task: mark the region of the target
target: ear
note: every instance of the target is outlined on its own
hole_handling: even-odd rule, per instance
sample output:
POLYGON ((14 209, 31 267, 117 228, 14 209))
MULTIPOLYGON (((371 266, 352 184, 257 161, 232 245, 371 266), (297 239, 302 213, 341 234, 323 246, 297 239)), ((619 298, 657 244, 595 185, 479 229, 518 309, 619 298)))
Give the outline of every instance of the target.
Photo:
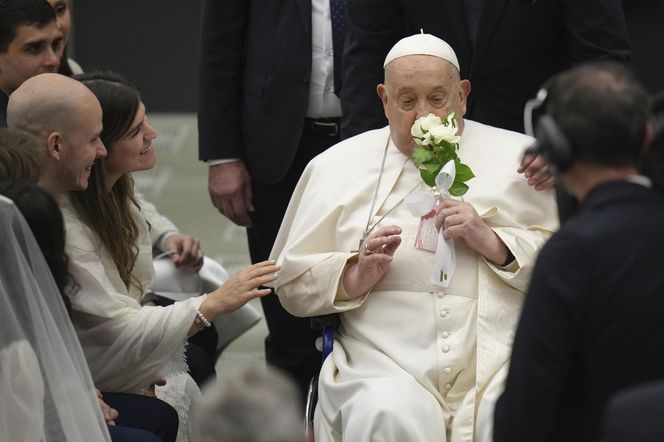
POLYGON ((45 142, 47 151, 47 156, 58 161, 64 159, 64 149, 65 149, 63 141, 64 141, 62 134, 59 132, 51 132, 46 138, 45 142))
MULTIPOLYGON (((655 134, 655 129, 653 123, 649 121, 646 125, 644 131, 645 131, 643 145, 641 151, 641 156, 647 155, 650 151, 652 142, 654 138, 655 134)), ((664 130, 663 128, 659 130, 664 130)))
POLYGON ((382 101, 384 110, 387 117, 387 112, 388 96, 386 88, 387 87, 383 84, 378 84, 377 89, 377 93, 381 100, 382 101))
POLYGON ((462 108, 463 116, 466 114, 467 108, 467 99, 471 91, 471 84, 469 80, 465 79, 460 81, 459 94, 460 103, 462 108))

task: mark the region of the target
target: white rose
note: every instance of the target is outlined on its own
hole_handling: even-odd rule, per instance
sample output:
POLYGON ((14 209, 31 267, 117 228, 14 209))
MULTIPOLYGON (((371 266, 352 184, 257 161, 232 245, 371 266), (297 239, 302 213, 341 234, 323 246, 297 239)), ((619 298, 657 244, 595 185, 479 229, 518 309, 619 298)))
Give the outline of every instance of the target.
POLYGON ((427 131, 432 127, 442 124, 441 118, 436 115, 430 112, 427 116, 419 118, 416 120, 411 128, 411 135, 416 138, 422 138, 427 131))
POLYGON ((461 138, 455 134, 457 134, 457 127, 447 126, 440 124, 442 125, 435 126, 429 129, 429 133, 431 140, 433 144, 438 144, 443 140, 453 144, 457 144, 461 138))

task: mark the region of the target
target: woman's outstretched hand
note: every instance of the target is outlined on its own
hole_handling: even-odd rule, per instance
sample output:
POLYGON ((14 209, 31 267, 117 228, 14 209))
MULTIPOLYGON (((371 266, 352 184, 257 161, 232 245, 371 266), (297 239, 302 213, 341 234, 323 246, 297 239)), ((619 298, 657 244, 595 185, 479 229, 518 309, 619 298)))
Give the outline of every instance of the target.
POLYGON ((210 320, 214 319, 219 315, 232 312, 240 308, 252 299, 264 296, 269 294, 271 290, 268 288, 259 288, 277 279, 276 272, 281 268, 273 261, 264 261, 259 263, 246 267, 236 273, 218 288, 208 295, 208 299, 201 305, 201 311, 206 318, 210 320))

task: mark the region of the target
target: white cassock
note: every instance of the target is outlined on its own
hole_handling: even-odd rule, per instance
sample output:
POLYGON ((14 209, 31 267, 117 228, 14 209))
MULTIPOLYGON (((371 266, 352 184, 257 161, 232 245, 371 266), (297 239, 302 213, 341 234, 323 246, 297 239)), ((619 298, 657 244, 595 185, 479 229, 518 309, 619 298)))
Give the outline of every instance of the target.
MULTIPOLYGON (((385 276, 367 296, 350 300, 339 289, 341 275, 349 260, 353 260, 369 214, 389 128, 371 131, 341 142, 312 160, 302 175, 291 200, 271 255, 283 266, 275 286, 282 305, 295 316, 310 316, 341 313, 332 355, 324 363, 320 374, 319 397, 314 424, 317 442, 344 439, 350 441, 490 441, 493 404, 502 390, 514 332, 536 254, 558 224, 553 192, 535 192, 516 171, 523 151, 533 140, 527 136, 466 120, 459 151, 460 159, 471 167, 476 177, 469 181, 470 190, 463 196, 509 248, 516 259, 509 267, 497 267, 467 247, 461 239, 456 241, 457 268, 447 289, 430 283, 434 253, 414 248, 419 218, 413 216, 402 202, 381 222, 381 226, 396 224, 402 228, 402 241, 385 276)), ((390 142, 371 224, 392 208, 420 179, 417 168, 390 142)))

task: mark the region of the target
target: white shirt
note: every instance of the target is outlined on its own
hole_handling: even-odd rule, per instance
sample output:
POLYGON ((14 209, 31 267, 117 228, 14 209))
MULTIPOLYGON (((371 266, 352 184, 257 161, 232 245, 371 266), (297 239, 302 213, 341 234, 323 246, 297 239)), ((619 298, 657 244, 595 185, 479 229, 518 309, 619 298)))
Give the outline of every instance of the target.
POLYGON ((333 47, 331 17, 329 0, 312 0, 312 28, 311 32, 312 38, 312 64, 307 112, 307 118, 325 118, 341 116, 341 107, 339 98, 334 93, 334 80, 333 47))

